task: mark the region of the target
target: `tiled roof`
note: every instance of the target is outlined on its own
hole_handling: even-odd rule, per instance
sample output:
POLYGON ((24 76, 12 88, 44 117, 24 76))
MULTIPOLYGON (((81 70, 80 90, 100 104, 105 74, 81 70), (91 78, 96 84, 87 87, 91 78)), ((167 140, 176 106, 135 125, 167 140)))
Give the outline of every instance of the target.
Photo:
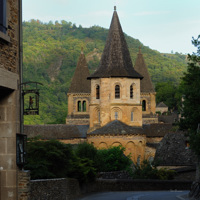
POLYGON ((134 69, 143 76, 143 79, 141 81, 141 92, 155 92, 150 76, 144 60, 143 55, 141 52, 141 49, 140 49, 138 54, 137 57, 135 64, 134 69))
POLYGON ((155 107, 169 107, 165 104, 163 103, 165 102, 161 102, 155 107))
POLYGON ((89 72, 88 65, 84 54, 81 52, 75 71, 70 87, 68 93, 90 93, 91 91, 91 87, 90 80, 89 80, 86 78, 90 75, 89 72))
POLYGON ((120 23, 116 10, 115 10, 113 14, 113 15, 108 35, 107 39, 102 56, 100 62, 98 69, 90 76, 89 75, 88 79, 95 78, 102 78, 117 77, 138 78, 142 79, 143 78, 139 73, 134 70, 130 55, 126 41, 120 23))
POLYGON ((135 127, 129 126, 120 121, 116 120, 113 121, 100 128, 93 131, 88 134, 89 135, 106 135, 104 134, 118 135, 135 134, 142 134, 140 135, 144 134, 143 129, 140 127, 135 127))
POLYGON ((24 128, 24 133, 28 135, 27 136, 28 138, 32 138, 37 136, 41 136, 42 139, 65 139, 82 138, 86 138, 87 129, 90 127, 87 125, 25 125, 24 128))

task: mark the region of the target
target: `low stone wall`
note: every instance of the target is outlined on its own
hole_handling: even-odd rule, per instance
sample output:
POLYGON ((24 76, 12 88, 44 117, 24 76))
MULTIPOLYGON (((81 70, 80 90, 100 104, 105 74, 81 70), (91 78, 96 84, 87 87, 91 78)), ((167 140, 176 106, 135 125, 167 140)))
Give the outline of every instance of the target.
POLYGON ((74 179, 67 179, 64 178, 60 179, 56 179, 36 180, 31 180, 31 188, 30 199, 33 200, 72 200, 77 198, 80 194, 80 190, 78 180, 74 179))
POLYGON ((185 181, 157 180, 122 180, 114 179, 110 180, 102 179, 98 179, 94 184, 88 185, 82 188, 82 193, 100 192, 111 191, 146 191, 173 190, 190 190, 192 182, 193 181, 185 181))

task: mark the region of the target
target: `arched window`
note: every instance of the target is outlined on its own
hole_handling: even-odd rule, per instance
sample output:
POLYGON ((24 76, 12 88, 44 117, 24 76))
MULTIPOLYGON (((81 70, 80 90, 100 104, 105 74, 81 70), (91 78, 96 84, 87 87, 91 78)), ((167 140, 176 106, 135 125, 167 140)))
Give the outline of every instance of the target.
POLYGON ((82 101, 78 101, 77 106, 78 113, 79 111, 80 113, 82 109, 81 102, 82 101))
POLYGON ((133 110, 131 113, 131 120, 133 123, 133 110))
POLYGON ((118 112, 115 112, 115 120, 118 120, 118 112))
POLYGON ((96 87, 96 99, 100 99, 100 86, 98 84, 96 87))
POLYGON ((131 85, 130 88, 130 98, 133 99, 133 85, 131 85))
POLYGON ((142 111, 146 111, 146 101, 144 99, 142 102, 142 111))
POLYGON ((100 111, 98 111, 98 123, 100 123, 100 111))
POLYGON ((83 111, 84 112, 86 112, 86 101, 83 101, 82 105, 83 111))
POLYGON ((120 87, 121 86, 117 85, 115 87, 115 99, 119 99, 120 97, 120 87))

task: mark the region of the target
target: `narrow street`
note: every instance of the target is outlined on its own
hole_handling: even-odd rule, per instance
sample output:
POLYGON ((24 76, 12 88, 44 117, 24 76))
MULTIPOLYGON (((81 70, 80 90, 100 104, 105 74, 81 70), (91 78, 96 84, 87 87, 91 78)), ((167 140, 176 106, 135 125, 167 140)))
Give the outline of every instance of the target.
POLYGON ((187 200, 187 199, 186 195, 190 192, 188 191, 146 191, 144 192, 110 192, 98 193, 86 196, 82 198, 77 199, 80 200, 176 200, 180 199, 183 200, 187 200))

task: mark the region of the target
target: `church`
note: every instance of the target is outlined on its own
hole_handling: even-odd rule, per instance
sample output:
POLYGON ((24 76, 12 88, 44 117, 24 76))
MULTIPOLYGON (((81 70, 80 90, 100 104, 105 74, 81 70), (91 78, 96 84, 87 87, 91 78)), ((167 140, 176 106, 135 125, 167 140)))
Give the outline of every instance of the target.
POLYGON ((156 94, 140 48, 134 65, 133 65, 125 38, 116 9, 115 7, 103 53, 98 67, 94 73, 90 75, 86 59, 82 48, 68 94, 68 115, 66 119, 66 124, 71 125, 89 125, 89 128, 87 132, 87 141, 94 144, 98 148, 106 148, 119 145, 126 147, 126 154, 131 153, 133 159, 135 162, 139 156, 143 159, 154 155, 155 151, 151 152, 146 145, 147 141, 147 135, 144 126, 150 124, 158 123, 158 119, 156 115, 156 105, 155 96, 156 94))

